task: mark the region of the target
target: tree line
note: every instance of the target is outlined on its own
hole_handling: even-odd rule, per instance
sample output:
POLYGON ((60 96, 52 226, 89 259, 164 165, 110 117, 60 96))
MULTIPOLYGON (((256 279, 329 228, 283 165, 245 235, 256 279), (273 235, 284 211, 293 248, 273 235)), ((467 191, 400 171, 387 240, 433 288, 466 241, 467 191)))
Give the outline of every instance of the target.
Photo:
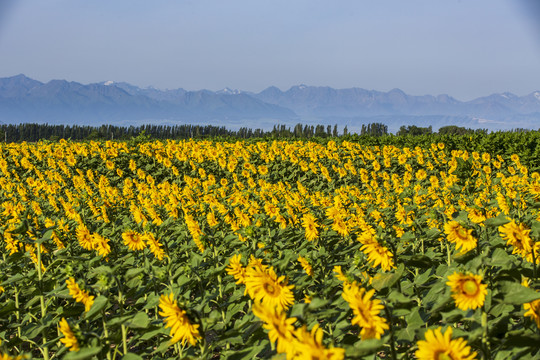
MULTIPOLYGON (((28 123, 16 124, 0 124, 0 141, 9 142, 33 142, 43 140, 56 141, 62 139, 69 139, 78 141, 85 140, 128 140, 143 134, 149 138, 163 140, 167 139, 212 138, 218 137, 243 139, 260 138, 322 138, 347 136, 351 135, 346 125, 340 132, 337 125, 310 125, 298 123, 293 127, 282 125, 274 125, 273 129, 268 131, 259 128, 255 129, 243 127, 237 130, 229 130, 225 126, 203 125, 156 125, 126 126, 103 125, 99 126, 59 125, 28 123)), ((377 137, 389 135, 387 125, 380 123, 362 124, 360 133, 354 135, 377 137)), ((445 126, 438 130, 438 135, 459 135, 483 133, 487 134, 487 129, 474 130, 456 126, 445 126)), ((434 134, 431 127, 401 126, 396 136, 416 136, 434 134)), ((517 129, 514 131, 526 131, 523 129, 517 129)))

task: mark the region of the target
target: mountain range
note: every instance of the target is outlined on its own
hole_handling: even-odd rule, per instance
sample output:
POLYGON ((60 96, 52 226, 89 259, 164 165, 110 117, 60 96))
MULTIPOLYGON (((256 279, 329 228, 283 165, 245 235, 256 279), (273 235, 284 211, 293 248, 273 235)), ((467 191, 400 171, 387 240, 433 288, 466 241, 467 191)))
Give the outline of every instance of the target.
POLYGON ((398 89, 384 92, 359 88, 339 89, 301 85, 294 86, 284 92, 276 87, 270 87, 258 93, 230 89, 189 91, 180 88, 172 90, 161 90, 150 87, 142 88, 123 82, 109 81, 84 85, 64 80, 53 80, 43 83, 20 74, 12 77, 0 78, 0 122, 8 123, 34 122, 39 123, 93 125, 109 124, 129 126, 149 123, 172 124, 212 124, 231 128, 246 127, 269 129, 276 123, 293 126, 297 123, 347 126, 350 131, 358 131, 362 124, 377 122, 386 124, 391 132, 395 132, 402 125, 431 126, 435 130, 442 126, 453 125, 494 130, 508 130, 514 128, 540 129, 540 90, 524 96, 518 96, 511 93, 494 94, 469 101, 460 101, 448 95, 431 95, 417 96, 409 95, 398 89))

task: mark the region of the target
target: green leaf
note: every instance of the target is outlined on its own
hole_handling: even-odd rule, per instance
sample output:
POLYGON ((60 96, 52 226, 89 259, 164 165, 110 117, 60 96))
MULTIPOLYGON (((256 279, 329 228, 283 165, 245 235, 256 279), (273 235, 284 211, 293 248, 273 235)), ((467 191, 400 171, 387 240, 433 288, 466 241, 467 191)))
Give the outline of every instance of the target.
POLYGON ((416 308, 405 318, 407 322, 407 328, 413 329, 417 329, 425 325, 425 322, 420 315, 419 310, 420 309, 416 308))
POLYGON ((1 285, 6 285, 11 283, 20 281, 21 279, 25 278, 25 276, 19 273, 16 274, 12 276, 8 279, 1 283, 1 285))
POLYGON ((94 314, 98 313, 107 305, 108 301, 108 300, 105 296, 101 295, 95 299, 93 304, 89 311, 85 313, 85 318, 87 319, 91 318, 94 314))
POLYGON ((69 352, 64 358, 64 360, 81 360, 90 358, 96 355, 101 351, 102 347, 91 347, 89 348, 84 348, 76 352, 69 352))
POLYGON ((132 353, 127 353, 120 359, 125 360, 142 360, 144 359, 140 356, 136 354, 132 353))
POLYGON ((131 268, 133 269, 129 269, 125 274, 125 278, 128 280, 136 276, 144 271, 144 268, 131 268))
POLYGON ((497 216, 498 217, 490 218, 485 220, 484 223, 486 227, 498 227, 506 224, 510 222, 511 221, 507 219, 507 217, 502 213, 497 216))
POLYGON ((517 331, 513 331, 506 334, 506 341, 514 347, 529 347, 534 344, 540 344, 540 335, 524 330, 519 330, 517 331))
POLYGON ((357 342, 353 346, 346 349, 346 357, 354 357, 363 356, 376 353, 379 349, 383 347, 385 343, 384 339, 369 339, 367 340, 361 340, 357 342))
POLYGON ((388 295, 387 300, 395 304, 409 304, 414 301, 414 300, 408 297, 397 291, 393 291, 388 295))
POLYGON ((309 303, 308 308, 310 310, 315 310, 320 308, 328 304, 331 301, 328 301, 328 300, 315 297, 315 298, 312 299, 311 303, 309 303))
POLYGON ((126 323, 126 327, 127 326, 131 328, 147 328, 150 322, 150 320, 148 316, 145 312, 138 312, 131 320, 126 323))
POLYGON ((53 231, 52 229, 46 231, 45 232, 41 238, 36 241, 37 244, 40 244, 50 239, 51 239, 53 231))
POLYGON ((540 299, 540 292, 534 290, 524 286, 519 283, 512 282, 508 281, 502 281, 501 284, 501 291, 504 296, 501 302, 508 304, 520 305, 526 303, 531 302, 535 300, 540 299))
POLYGON ((373 277, 372 286, 378 291, 390 287, 396 283, 402 276, 404 271, 404 265, 403 263, 392 273, 379 273, 373 277))
POLYGON ((503 267, 507 266, 512 263, 512 262, 514 258, 510 255, 503 249, 499 248, 496 248, 494 252, 492 254, 489 260, 488 260, 490 265, 495 266, 499 266, 503 267))
POLYGON ((299 304, 294 304, 291 309, 291 312, 289 317, 292 317, 303 318, 304 309, 308 305, 303 303, 297 303, 299 304))
POLYGON ((429 268, 433 267, 433 260, 431 257, 424 255, 414 255, 412 256, 406 256, 408 257, 403 256, 402 258, 408 267, 429 268))
POLYGON ((159 302, 160 296, 154 293, 150 293, 152 294, 149 294, 147 300, 146 299, 146 304, 143 309, 149 309, 158 306, 159 302))

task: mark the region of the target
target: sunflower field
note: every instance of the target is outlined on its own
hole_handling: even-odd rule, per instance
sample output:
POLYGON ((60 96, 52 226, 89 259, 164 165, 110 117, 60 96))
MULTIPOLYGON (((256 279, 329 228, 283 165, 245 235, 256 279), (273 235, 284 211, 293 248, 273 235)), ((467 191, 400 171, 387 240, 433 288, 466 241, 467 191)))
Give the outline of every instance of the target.
POLYGON ((125 142, 51 142, 0 144, 0 359, 346 359, 540 359, 540 174, 516 153, 506 155, 453 149, 441 142, 420 147, 370 146, 345 139, 317 141, 277 140, 221 141, 213 140, 149 141, 137 139, 125 142))

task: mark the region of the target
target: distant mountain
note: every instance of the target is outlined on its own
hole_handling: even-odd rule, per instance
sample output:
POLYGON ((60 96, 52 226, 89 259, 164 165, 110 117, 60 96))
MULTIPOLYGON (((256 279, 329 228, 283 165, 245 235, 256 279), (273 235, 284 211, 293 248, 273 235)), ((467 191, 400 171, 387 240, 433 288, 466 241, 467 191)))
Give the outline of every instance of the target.
POLYGON ((173 90, 159 90, 151 88, 142 89, 126 83, 107 82, 84 85, 79 83, 62 80, 54 80, 44 83, 30 79, 22 74, 13 77, 0 79, 0 121, 6 123, 33 122, 95 125, 102 124, 122 124, 126 125, 158 121, 189 123, 215 123, 263 120, 277 122, 289 121, 298 118, 293 111, 273 104, 269 104, 245 94, 237 94, 217 93, 205 90, 192 92, 181 89, 173 90))
POLYGON ((255 97, 266 102, 279 105, 293 109, 300 115, 325 115, 348 116, 399 115, 486 115, 500 117, 509 114, 527 114, 540 111, 540 91, 523 97, 519 97, 510 93, 496 94, 466 102, 461 102, 448 95, 430 96, 432 95, 416 96, 409 95, 398 89, 394 89, 387 92, 383 92, 358 88, 340 89, 335 89, 328 87, 316 87, 301 85, 295 86, 284 92, 275 87, 270 87, 255 95, 255 97))
POLYGON ((395 131, 402 125, 415 125, 419 126, 432 125, 434 129, 448 125, 456 125, 494 130, 503 130, 515 128, 540 128, 540 90, 521 97, 510 93, 496 94, 466 102, 460 101, 446 94, 435 96, 430 95, 418 96, 409 95, 398 89, 383 92, 358 88, 340 89, 297 85, 284 92, 275 87, 270 87, 253 96, 265 102, 289 108, 297 113, 301 118, 331 123, 337 121, 354 128, 358 123, 383 122, 388 125, 391 131, 395 131))
POLYGON ((294 86, 284 92, 273 86, 257 93, 227 88, 214 92, 209 90, 189 91, 183 89, 163 90, 150 87, 142 88, 123 82, 106 81, 88 85, 62 80, 53 80, 45 84, 22 75, 0 79, 0 121, 5 123, 36 122, 95 125, 106 123, 120 125, 134 125, 153 122, 168 123, 217 124, 235 128, 242 126, 268 128, 277 123, 292 126, 299 122, 310 124, 336 124, 347 127, 352 131, 359 131, 361 125, 373 122, 384 122, 393 133, 402 125, 432 126, 434 130, 446 125, 453 125, 494 130, 503 130, 515 128, 540 128, 540 90, 525 96, 518 96, 510 93, 494 94, 465 102, 460 101, 448 95, 430 95, 418 96, 408 95, 398 88, 385 92, 357 88, 339 89, 301 85, 294 86))

